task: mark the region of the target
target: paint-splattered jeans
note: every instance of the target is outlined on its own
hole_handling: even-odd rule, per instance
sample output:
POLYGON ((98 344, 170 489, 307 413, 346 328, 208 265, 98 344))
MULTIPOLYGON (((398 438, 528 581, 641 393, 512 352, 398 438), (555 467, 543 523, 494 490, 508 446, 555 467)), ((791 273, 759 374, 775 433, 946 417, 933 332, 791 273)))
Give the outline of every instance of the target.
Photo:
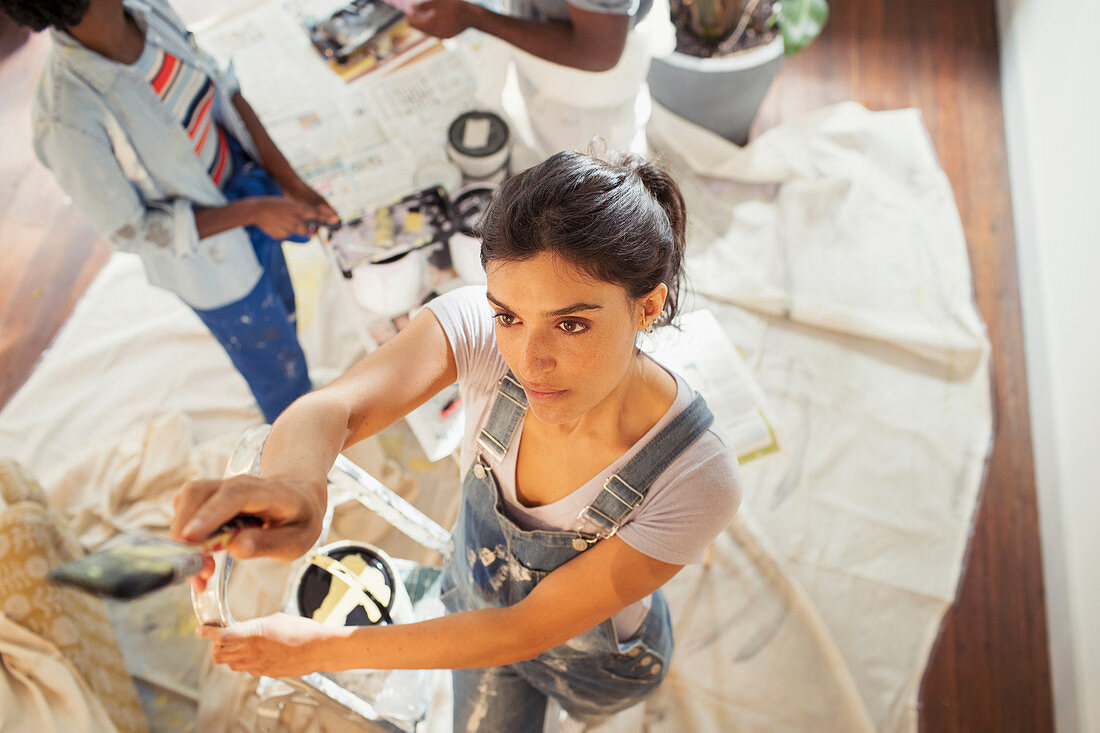
POLYGON ((256 254, 265 270, 254 289, 244 299, 213 310, 194 310, 226 351, 235 367, 246 380, 268 423, 272 423, 289 404, 311 389, 305 358, 297 338, 294 311, 294 296, 280 243, 276 242, 256 254))
MULTIPOLYGON (((246 229, 263 272, 257 284, 245 298, 213 310, 194 310, 225 350, 236 368, 246 380, 268 423, 272 423, 288 405, 311 389, 305 358, 297 337, 295 296, 281 244, 254 225, 246 229)), ((266 171, 247 160, 239 143, 229 136, 234 172, 222 189, 228 200, 265 195, 281 195, 282 191, 266 171)), ((307 237, 294 237, 291 241, 305 242, 307 237)))
MULTIPOLYGON (((651 610, 632 639, 619 643, 610 619, 531 660, 502 667, 453 671, 454 706, 454 731, 467 731, 520 733, 541 731, 548 698, 553 696, 572 717, 591 723, 633 705, 651 694, 664 678, 674 645, 667 602, 659 591, 653 594, 651 610)), ((523 599, 550 572, 580 553, 573 547, 574 533, 522 530, 503 513, 492 472, 479 477, 471 470, 465 478, 463 502, 454 532, 456 551, 443 576, 443 601, 449 612, 511 605, 523 599)))

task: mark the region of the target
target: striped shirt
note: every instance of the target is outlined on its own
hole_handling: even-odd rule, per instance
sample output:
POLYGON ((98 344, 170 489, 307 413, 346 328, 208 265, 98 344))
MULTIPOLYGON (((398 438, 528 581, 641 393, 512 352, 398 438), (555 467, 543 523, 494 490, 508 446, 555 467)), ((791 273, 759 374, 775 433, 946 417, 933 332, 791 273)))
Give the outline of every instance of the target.
POLYGON ((141 55, 135 65, 167 108, 171 116, 180 122, 192 141, 194 151, 216 185, 221 186, 231 173, 232 163, 224 128, 215 121, 212 107, 215 94, 214 83, 206 74, 161 48, 153 46, 147 39, 141 55))

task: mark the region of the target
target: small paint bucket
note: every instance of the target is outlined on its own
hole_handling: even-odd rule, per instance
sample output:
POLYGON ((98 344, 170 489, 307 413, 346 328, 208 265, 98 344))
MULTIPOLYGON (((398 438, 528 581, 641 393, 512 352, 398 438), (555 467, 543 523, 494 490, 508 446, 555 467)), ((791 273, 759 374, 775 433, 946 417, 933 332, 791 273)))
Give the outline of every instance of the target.
POLYGON ((507 166, 511 148, 511 134, 508 126, 501 116, 489 111, 470 111, 462 114, 451 123, 448 130, 446 147, 448 155, 468 178, 483 179, 496 174, 507 166))
POLYGON ((492 197, 493 189, 485 186, 472 186, 464 189, 456 195, 452 203, 452 210, 457 230, 450 238, 448 242, 453 267, 461 279, 471 284, 482 284, 486 282, 486 276, 481 261, 481 241, 473 231, 492 197))
POLYGON ((463 281, 473 284, 484 284, 486 280, 486 275, 481 262, 481 240, 475 236, 456 231, 451 237, 448 244, 450 251, 452 265, 457 274, 463 281))
POLYGON ((420 250, 412 250, 380 263, 366 263, 353 267, 351 271, 352 286, 356 299, 361 306, 370 312, 389 317, 405 313, 420 304, 425 289, 426 267, 420 250))
POLYGON ((411 606, 407 593, 387 554, 379 548, 365 543, 344 540, 325 545, 311 555, 298 572, 292 596, 293 609, 298 615, 316 620, 323 624, 340 626, 367 625, 407 621, 411 606), (321 560, 331 559, 339 563, 336 573, 314 560, 316 556, 324 556, 321 560), (350 590, 351 586, 363 591, 350 590))

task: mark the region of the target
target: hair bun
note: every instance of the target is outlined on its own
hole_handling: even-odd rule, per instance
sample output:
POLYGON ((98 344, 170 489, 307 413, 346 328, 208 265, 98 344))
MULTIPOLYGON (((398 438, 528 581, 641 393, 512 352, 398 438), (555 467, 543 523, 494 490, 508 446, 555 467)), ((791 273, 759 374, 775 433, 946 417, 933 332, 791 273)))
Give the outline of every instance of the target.
POLYGON ((682 253, 685 245, 686 229, 686 207, 680 188, 666 169, 661 166, 632 155, 633 159, 633 171, 653 197, 657 200, 667 215, 676 247, 682 253))

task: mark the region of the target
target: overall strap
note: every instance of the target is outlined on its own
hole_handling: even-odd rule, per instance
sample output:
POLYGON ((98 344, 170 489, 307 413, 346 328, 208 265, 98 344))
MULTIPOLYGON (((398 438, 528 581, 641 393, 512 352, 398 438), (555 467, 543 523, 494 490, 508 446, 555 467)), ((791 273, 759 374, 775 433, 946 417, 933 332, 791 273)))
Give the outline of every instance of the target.
POLYGON ((510 372, 498 381, 497 393, 487 421, 477 437, 478 455, 474 468, 476 474, 478 466, 485 469, 498 464, 502 461, 509 445, 526 413, 528 405, 526 396, 521 386, 510 372))
POLYGON ((573 545, 578 549, 615 534, 624 518, 641 504, 653 482, 672 462, 710 427, 714 418, 702 396, 697 395, 691 404, 680 413, 651 440, 621 469, 607 479, 603 489, 593 502, 580 513, 578 519, 587 521, 599 529, 595 536, 580 535, 573 545))

